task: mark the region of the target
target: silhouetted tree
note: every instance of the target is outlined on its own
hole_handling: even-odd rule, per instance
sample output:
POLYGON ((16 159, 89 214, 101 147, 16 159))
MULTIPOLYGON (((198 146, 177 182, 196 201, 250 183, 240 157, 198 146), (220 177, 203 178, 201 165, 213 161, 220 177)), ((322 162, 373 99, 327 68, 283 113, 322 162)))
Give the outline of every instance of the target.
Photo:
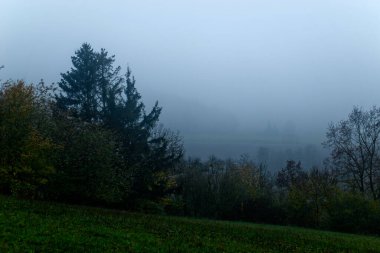
POLYGON ((115 60, 113 56, 109 57, 107 51, 101 49, 100 53, 94 51, 88 43, 84 43, 79 50, 77 50, 72 58, 72 62, 73 66, 70 71, 61 74, 62 80, 58 83, 61 93, 55 97, 60 108, 70 111, 72 115, 81 119, 87 122, 98 122, 108 118, 111 110, 115 103, 122 93, 121 83, 123 79, 119 75, 120 67, 113 68, 113 64, 115 60))
POLYGON ((102 48, 100 52, 96 52, 85 42, 72 58, 73 68, 62 75, 62 79, 59 83, 61 92, 57 97, 57 103, 59 108, 84 121, 96 124, 114 132, 118 137, 120 144, 120 151, 125 169, 130 171, 133 178, 132 190, 138 197, 156 197, 162 195, 167 186, 163 182, 168 180, 168 171, 182 158, 183 152, 182 142, 178 135, 167 129, 158 128, 159 117, 162 110, 157 101, 151 111, 146 113, 144 105, 141 101, 141 96, 135 86, 135 80, 129 68, 124 78, 119 75, 120 67, 113 68, 114 56, 108 57, 107 52, 102 48))
POLYGON ((150 113, 146 114, 144 105, 141 101, 141 96, 135 87, 135 79, 131 75, 130 69, 128 69, 126 76, 126 86, 124 90, 125 99, 122 100, 118 105, 119 109, 118 116, 113 123, 112 127, 118 129, 122 134, 122 138, 124 148, 127 155, 126 158, 126 163, 131 166, 140 163, 145 162, 144 159, 149 152, 149 139, 151 136, 154 128, 158 122, 161 109, 156 102, 150 113))
POLYGON ((292 188, 293 187, 297 187, 299 186, 306 181, 307 177, 307 173, 303 171, 302 167, 300 162, 296 163, 296 162, 292 160, 288 160, 290 161, 287 161, 286 167, 281 169, 277 174, 276 183, 278 187, 283 188, 288 190, 292 188))
POLYGON ((356 190, 375 199, 379 199, 380 195, 380 108, 374 107, 368 111, 364 111, 359 108, 355 107, 346 120, 341 121, 336 124, 330 124, 326 135, 327 139, 323 145, 332 149, 330 158, 333 165, 339 173, 341 181, 347 185, 353 190, 356 190))

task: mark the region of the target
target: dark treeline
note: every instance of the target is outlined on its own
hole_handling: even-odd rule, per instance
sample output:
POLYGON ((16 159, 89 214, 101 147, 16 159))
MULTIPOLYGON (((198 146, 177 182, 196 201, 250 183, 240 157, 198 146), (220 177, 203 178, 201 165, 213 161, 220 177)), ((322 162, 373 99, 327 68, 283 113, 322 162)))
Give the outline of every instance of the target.
MULTIPOLYGON (((275 172, 268 170, 265 161, 271 158, 264 149, 260 150, 263 161, 255 163, 246 155, 237 160, 221 160, 213 156, 206 161, 183 158, 184 150, 180 136, 159 124, 161 109, 157 103, 147 112, 135 85, 135 80, 128 68, 123 76, 120 67, 114 67, 115 56, 109 56, 106 50, 95 51, 85 42, 72 58, 72 68, 61 76, 58 86, 47 86, 42 82, 36 85, 29 85, 21 81, 8 81, 2 84, 0 91, 0 193, 34 199, 42 199, 168 214, 279 224, 288 224, 343 231, 380 234, 380 139, 380 109, 373 107, 369 112, 355 107, 348 119, 329 125, 324 146, 331 150, 331 154, 322 167, 303 168, 302 163, 292 160, 284 160, 282 168, 275 172)), ((309 149, 308 154, 312 160, 313 149, 309 149)))
POLYGON ((182 206, 177 212, 186 215, 221 219, 250 221, 255 222, 288 225, 294 225, 340 231, 368 233, 379 233, 380 217, 380 207, 379 202, 366 195, 355 190, 343 182, 338 171, 331 169, 314 167, 310 169, 304 169, 300 162, 287 161, 282 169, 276 173, 269 173, 265 166, 261 165, 257 166, 247 157, 243 156, 240 160, 219 160, 214 157, 205 162, 191 159, 181 164, 177 180, 179 194, 173 195, 182 206))

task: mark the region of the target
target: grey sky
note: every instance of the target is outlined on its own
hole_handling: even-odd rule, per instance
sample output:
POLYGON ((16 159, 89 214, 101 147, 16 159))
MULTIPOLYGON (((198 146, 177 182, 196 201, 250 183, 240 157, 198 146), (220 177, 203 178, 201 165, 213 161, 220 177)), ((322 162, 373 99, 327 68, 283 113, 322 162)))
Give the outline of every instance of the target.
POLYGON ((328 122, 344 118, 355 104, 366 108, 380 103, 380 1, 360 0, 301 0, 297 1, 269 0, 254 1, 232 0, 150 0, 127 1, 63 0, 0 0, 0 63, 6 66, 0 73, 0 79, 25 79, 33 83, 42 78, 49 82, 58 82, 60 73, 70 69, 70 58, 83 42, 89 42, 96 49, 103 47, 116 56, 118 64, 125 70, 129 64, 137 80, 137 86, 147 104, 152 104, 156 98, 164 108, 163 121, 186 134, 190 128, 197 128, 198 133, 212 134, 214 128, 221 129, 224 134, 263 128, 270 122, 281 127, 291 124, 300 132, 319 135, 324 132, 328 122), (200 120, 199 123, 185 122, 186 119, 200 120))

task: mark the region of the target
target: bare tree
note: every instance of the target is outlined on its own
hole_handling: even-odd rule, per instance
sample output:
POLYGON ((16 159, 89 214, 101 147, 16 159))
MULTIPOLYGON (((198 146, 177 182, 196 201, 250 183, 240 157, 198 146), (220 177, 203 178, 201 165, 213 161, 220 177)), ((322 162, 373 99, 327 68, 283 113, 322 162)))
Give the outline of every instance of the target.
POLYGON ((375 199, 379 199, 380 195, 380 149, 380 108, 374 107, 368 111, 364 111, 360 108, 354 107, 353 111, 349 114, 348 119, 341 121, 336 124, 330 123, 326 136, 327 140, 323 143, 325 147, 331 148, 331 161, 339 173, 340 179, 354 190, 359 190, 362 194, 367 195, 375 199))

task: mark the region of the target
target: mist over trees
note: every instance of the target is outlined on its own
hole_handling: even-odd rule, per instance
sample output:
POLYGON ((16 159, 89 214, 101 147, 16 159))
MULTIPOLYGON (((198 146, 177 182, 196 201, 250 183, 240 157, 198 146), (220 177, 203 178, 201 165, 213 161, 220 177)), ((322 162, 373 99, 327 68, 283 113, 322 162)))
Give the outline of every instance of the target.
MULTIPOLYGON (((317 150, 314 146, 304 146, 296 150, 276 151, 258 144, 255 159, 243 154, 239 159, 222 159, 210 155, 208 159, 185 158, 182 137, 158 123, 162 110, 157 101, 148 111, 136 86, 136 81, 129 67, 123 75, 120 67, 115 65, 115 56, 110 56, 105 49, 97 51, 85 42, 71 57, 72 67, 62 74, 57 86, 43 84, 29 85, 22 81, 7 81, 0 87, 0 193, 33 199, 41 199, 167 214, 305 226, 310 227, 362 233, 380 233, 380 172, 378 168, 380 159, 380 111, 376 106, 368 111, 355 107, 346 120, 331 124, 328 128, 324 145, 332 151, 329 158, 323 165, 317 150), (298 156, 307 157, 309 165, 292 158, 298 156), (281 164, 270 162, 282 160, 281 164)), ((287 130, 289 135, 294 135, 291 123, 287 130)), ((268 129, 267 136, 274 135, 276 130, 268 129)))
POLYGON ((342 181, 351 189, 376 200, 380 198, 380 152, 379 148, 380 144, 380 108, 374 107, 368 111, 364 111, 356 106, 353 110, 349 115, 347 120, 340 121, 336 124, 331 124, 326 135, 327 139, 324 144, 332 149, 331 158, 332 165, 337 171, 341 177, 342 181))

